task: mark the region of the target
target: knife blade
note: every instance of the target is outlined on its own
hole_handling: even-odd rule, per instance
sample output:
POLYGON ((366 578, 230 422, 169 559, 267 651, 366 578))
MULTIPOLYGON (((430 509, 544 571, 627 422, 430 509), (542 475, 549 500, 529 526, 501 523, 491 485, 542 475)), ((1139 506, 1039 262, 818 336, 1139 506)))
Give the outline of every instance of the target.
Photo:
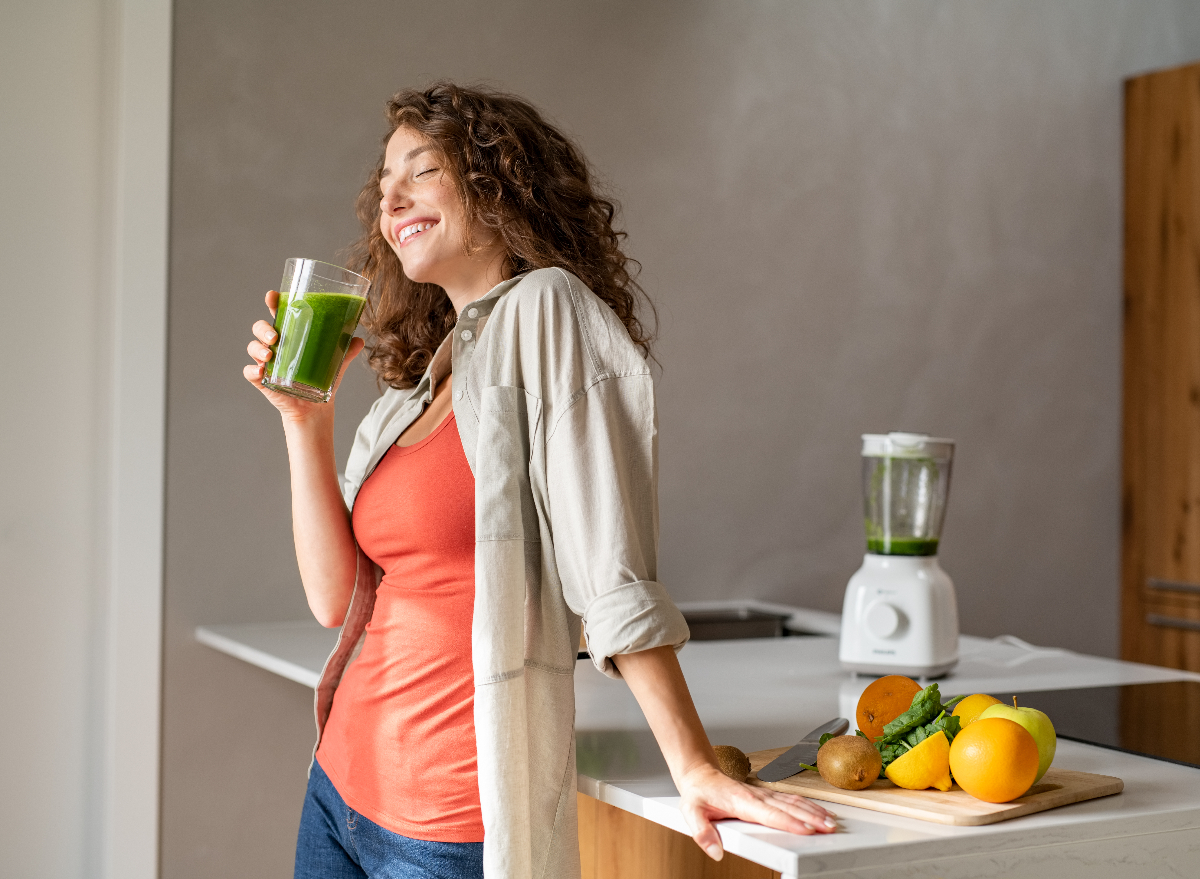
POLYGON ((850 723, 847 719, 838 717, 812 730, 800 742, 772 761, 757 772, 758 779, 765 782, 778 782, 804 771, 799 764, 803 763, 814 764, 819 747, 819 739, 824 734, 840 735, 848 729, 850 723))

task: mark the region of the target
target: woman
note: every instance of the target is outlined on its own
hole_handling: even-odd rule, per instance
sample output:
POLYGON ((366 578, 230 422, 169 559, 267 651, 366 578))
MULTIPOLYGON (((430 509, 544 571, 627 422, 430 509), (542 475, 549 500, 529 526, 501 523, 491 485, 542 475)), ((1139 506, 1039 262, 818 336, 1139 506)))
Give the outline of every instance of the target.
MULTIPOLYGON (((596 195, 580 152, 528 104, 512 96, 440 83, 426 90, 401 92, 388 103, 386 147, 357 204, 365 228, 354 263, 374 284, 365 325, 373 337, 369 363, 388 388, 361 423, 340 490, 333 457, 333 406, 308 403, 260 388, 275 333, 269 321, 255 323, 245 375, 281 412, 290 458, 295 539, 304 589, 317 620, 343 629, 316 693, 319 736, 297 847, 296 876, 570 877, 579 875, 575 802, 573 674, 581 624, 593 662, 604 673, 624 678, 638 700, 668 763, 697 843, 715 859, 723 852, 712 820, 735 816, 796 833, 826 832, 835 826, 829 812, 805 800, 736 783, 720 773, 674 656, 688 629, 657 578, 656 423, 647 334, 635 315, 637 288, 611 224, 615 206, 596 195), (361 654, 347 670, 349 656, 365 630, 361 654)), ((363 348, 355 339, 346 362, 363 348)))

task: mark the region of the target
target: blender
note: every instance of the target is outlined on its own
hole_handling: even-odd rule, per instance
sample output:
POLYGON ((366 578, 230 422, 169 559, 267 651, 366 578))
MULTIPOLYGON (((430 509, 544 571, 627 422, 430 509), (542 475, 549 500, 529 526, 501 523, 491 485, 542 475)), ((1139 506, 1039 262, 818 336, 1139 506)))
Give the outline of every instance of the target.
POLYGON ((870 674, 902 674, 912 677, 937 677, 950 671, 958 662, 958 613, 953 583, 938 563, 938 548, 948 494, 954 442, 915 433, 863 434, 862 467, 867 550, 861 568, 851 577, 845 592, 838 659, 846 670, 870 674))

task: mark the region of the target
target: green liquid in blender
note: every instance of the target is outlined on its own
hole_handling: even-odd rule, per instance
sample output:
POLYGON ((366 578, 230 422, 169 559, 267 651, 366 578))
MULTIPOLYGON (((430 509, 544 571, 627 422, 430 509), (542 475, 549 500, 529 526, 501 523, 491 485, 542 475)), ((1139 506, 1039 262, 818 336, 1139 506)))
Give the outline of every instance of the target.
POLYGON ((867 550, 871 554, 902 556, 931 556, 937 554, 938 544, 938 539, 909 537, 885 539, 878 537, 868 537, 867 550))
POLYGON ((263 383, 275 389, 309 399, 324 399, 341 365, 365 303, 365 298, 344 293, 308 292, 300 295, 281 291, 274 326, 280 339, 272 349, 274 356, 268 361, 263 383))

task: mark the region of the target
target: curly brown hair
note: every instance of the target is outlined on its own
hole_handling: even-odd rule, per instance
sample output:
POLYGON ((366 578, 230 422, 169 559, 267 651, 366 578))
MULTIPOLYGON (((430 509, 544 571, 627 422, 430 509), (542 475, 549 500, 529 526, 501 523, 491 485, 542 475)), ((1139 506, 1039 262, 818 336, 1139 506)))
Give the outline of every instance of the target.
MULTIPOLYGON (((403 90, 392 97, 385 106, 389 129, 383 148, 396 130, 404 126, 426 137, 445 158, 466 215, 499 235, 505 249, 504 277, 543 267, 559 267, 572 272, 616 312, 635 344, 649 357, 654 332, 638 318, 639 305, 645 305, 656 320, 655 308, 634 278, 641 266, 622 252, 620 245, 627 233, 612 227, 618 204, 598 192, 587 163, 579 149, 527 102, 515 96, 480 87, 464 87, 441 81, 424 90, 403 90)), ((368 346, 369 363, 381 382, 396 388, 412 387, 419 381, 435 351, 457 320, 454 309, 441 287, 409 280, 380 229, 380 182, 384 159, 383 152, 357 198, 356 211, 365 233, 351 248, 349 266, 372 280, 372 291, 363 322, 372 339, 368 346)))

